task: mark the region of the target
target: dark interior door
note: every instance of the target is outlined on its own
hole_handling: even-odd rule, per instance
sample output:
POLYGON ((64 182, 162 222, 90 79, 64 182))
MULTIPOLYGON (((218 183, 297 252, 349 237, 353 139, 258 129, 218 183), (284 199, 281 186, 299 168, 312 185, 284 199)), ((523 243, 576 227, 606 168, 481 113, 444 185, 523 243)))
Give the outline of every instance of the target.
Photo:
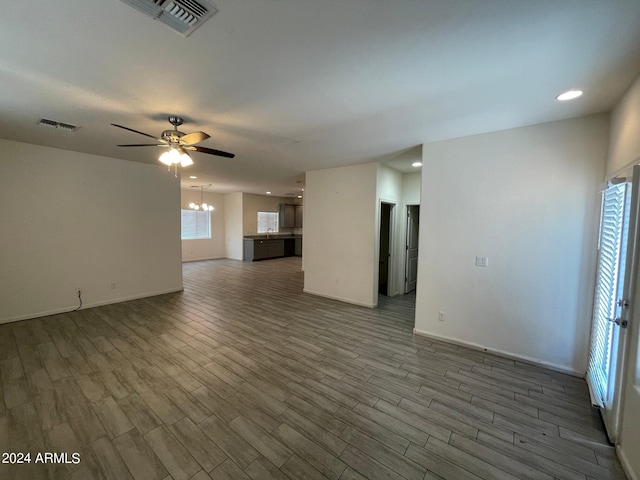
POLYGON ((419 228, 419 206, 416 205, 407 207, 407 228, 406 251, 405 286, 405 294, 415 290, 417 281, 419 228))
POLYGON ((379 293, 385 295, 389 295, 389 287, 388 283, 389 271, 390 243, 390 224, 391 204, 381 203, 380 224, 380 241, 379 264, 379 293))

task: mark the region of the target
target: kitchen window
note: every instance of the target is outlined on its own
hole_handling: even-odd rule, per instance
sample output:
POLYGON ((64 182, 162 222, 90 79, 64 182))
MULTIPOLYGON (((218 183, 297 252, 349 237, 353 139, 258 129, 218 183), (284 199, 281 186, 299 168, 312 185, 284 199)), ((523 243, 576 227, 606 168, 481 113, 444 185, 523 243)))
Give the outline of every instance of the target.
POLYGON ((279 232, 279 212, 263 212, 259 211, 257 214, 257 233, 275 233, 279 232))

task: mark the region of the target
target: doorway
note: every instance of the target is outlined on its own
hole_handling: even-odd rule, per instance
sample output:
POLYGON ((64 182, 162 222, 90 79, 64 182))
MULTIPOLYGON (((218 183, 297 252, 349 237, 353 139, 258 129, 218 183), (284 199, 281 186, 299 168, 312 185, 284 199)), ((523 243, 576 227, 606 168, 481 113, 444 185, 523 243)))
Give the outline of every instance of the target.
POLYGON ((380 210, 379 251, 378 291, 381 295, 390 296, 391 292, 391 265, 392 237, 393 227, 392 214, 396 204, 382 202, 380 210))
POLYGON ((407 205, 407 212, 406 238, 405 277, 405 294, 415 291, 417 282, 418 254, 419 232, 419 219, 420 205, 407 205))
POLYGON ((607 433, 611 442, 615 443, 618 437, 620 424, 622 383, 625 365, 626 335, 631 293, 630 288, 636 269, 637 261, 635 251, 637 234, 638 196, 637 187, 640 176, 640 169, 634 166, 634 182, 630 183, 621 178, 610 181, 608 188, 602 192, 602 199, 594 305, 593 309, 591 342, 589 364, 586 378, 590 389, 593 403, 600 407, 607 433))

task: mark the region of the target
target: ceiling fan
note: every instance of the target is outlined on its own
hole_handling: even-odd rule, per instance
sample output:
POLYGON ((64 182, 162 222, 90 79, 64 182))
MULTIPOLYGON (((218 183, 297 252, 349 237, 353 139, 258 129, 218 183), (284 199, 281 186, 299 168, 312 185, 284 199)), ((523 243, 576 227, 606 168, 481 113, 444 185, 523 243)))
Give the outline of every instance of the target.
POLYGON ((168 121, 174 126, 173 130, 164 130, 159 138, 149 134, 117 124, 110 124, 116 127, 146 136, 154 139, 157 143, 141 144, 133 144, 117 145, 120 147, 131 147, 154 146, 169 148, 169 150, 160 156, 160 161, 169 166, 179 164, 184 167, 193 164, 188 152, 193 151, 229 158, 234 158, 236 154, 195 145, 211 137, 209 135, 201 131, 186 134, 176 129, 185 122, 181 117, 173 116, 169 116, 168 121))

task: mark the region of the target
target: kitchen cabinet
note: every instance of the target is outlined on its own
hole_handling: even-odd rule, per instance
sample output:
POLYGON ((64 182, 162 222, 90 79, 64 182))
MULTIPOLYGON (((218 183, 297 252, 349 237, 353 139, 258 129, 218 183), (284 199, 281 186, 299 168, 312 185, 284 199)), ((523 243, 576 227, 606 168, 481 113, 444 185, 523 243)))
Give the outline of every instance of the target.
POLYGON ((280 204, 279 217, 279 228, 295 228, 295 205, 291 204, 280 204))
POLYGON ((245 261, 255 261, 273 258, 285 257, 285 239, 281 238, 244 238, 244 255, 243 257, 245 261))
POLYGON ((287 257, 294 256, 295 254, 295 247, 296 241, 297 239, 293 237, 286 237, 283 239, 284 243, 284 256, 287 257))
POLYGON ((294 227, 297 228, 302 228, 303 224, 303 206, 301 205, 295 205, 295 216, 294 227))
POLYGON ((294 255, 297 256, 302 256, 302 237, 297 237, 295 238, 294 251, 294 255))
POLYGON ((284 256, 284 239, 267 239, 268 247, 268 252, 269 258, 275 258, 284 256))
POLYGON ((287 204, 280 204, 279 215, 279 228, 302 228, 303 218, 303 205, 287 204))

